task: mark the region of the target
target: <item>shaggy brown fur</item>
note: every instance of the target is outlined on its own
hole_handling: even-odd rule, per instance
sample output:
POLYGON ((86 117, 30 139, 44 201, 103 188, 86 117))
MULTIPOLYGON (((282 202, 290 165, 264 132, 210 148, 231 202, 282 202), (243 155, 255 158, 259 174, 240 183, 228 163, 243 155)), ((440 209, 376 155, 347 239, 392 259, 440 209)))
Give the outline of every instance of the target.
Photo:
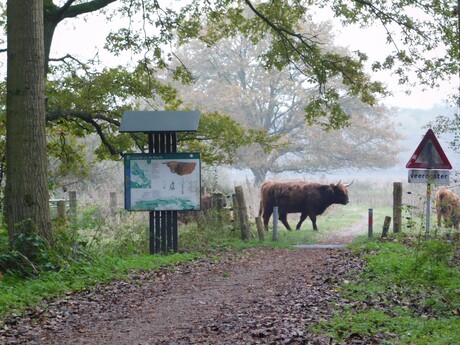
POLYGON ((453 226, 455 229, 459 229, 460 217, 460 198, 456 194, 451 191, 447 189, 441 189, 437 191, 437 192, 435 197, 436 201, 437 224, 441 227, 441 220, 444 220, 446 226, 451 227, 453 226))
POLYGON ((298 181, 278 182, 280 181, 269 181, 261 185, 261 194, 259 216, 263 217, 263 222, 266 230, 268 230, 268 223, 273 211, 273 206, 278 206, 279 218, 287 229, 291 230, 290 226, 287 221, 287 213, 301 213, 300 220, 295 229, 300 229, 302 222, 309 216, 314 230, 318 230, 316 223, 317 215, 321 215, 331 204, 348 204, 348 189, 342 183, 334 184, 322 184, 310 182, 298 181))

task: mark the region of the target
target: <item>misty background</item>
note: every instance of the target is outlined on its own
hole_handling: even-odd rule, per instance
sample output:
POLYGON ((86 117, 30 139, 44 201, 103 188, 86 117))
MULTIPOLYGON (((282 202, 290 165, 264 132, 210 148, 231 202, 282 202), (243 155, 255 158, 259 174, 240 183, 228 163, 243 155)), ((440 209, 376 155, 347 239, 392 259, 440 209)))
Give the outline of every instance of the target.
MULTIPOLYGON (((394 76, 377 74, 374 78, 385 82, 394 95, 380 100, 381 104, 389 108, 389 119, 394 123, 394 129, 402 138, 397 141, 388 140, 389 144, 400 147, 400 152, 394 157, 395 163, 389 168, 352 168, 332 169, 326 172, 277 174, 268 173, 266 179, 295 178, 333 183, 339 180, 343 181, 358 180, 383 183, 407 181, 407 170, 405 165, 427 131, 427 124, 439 115, 451 116, 459 110, 444 102, 448 96, 458 90, 460 80, 448 81, 441 85, 439 89, 425 90, 414 88, 407 94, 407 87, 399 86, 394 76)), ((83 21, 70 21, 65 25, 59 25, 52 48, 52 56, 62 56, 67 53, 76 56, 91 56, 103 58, 103 44, 108 31, 100 24, 98 15, 90 15, 83 21)), ((371 62, 376 56, 385 55, 389 48, 379 42, 385 41, 383 28, 371 28, 364 31, 357 27, 340 28, 326 12, 320 15, 332 23, 334 43, 352 50, 361 49, 369 55, 371 62)), ((63 183, 64 188, 55 192, 57 198, 80 183, 81 194, 86 194, 89 199, 96 198, 103 186, 123 194, 123 162, 102 162, 97 165, 96 172, 86 181, 67 181, 63 183), (89 185, 102 186, 91 191, 89 185)), ((230 167, 204 168, 202 175, 204 183, 220 189, 219 183, 226 182, 230 188, 243 182, 250 182, 254 178, 248 169, 235 169, 230 167)), ((451 185, 455 185, 457 180, 455 171, 460 163, 458 155, 449 146, 450 138, 446 135, 436 136, 454 168, 451 174, 451 185)), ((119 63, 125 64, 133 60, 133 56, 122 54, 114 60, 112 55, 109 61, 115 65, 119 63)), ((378 159, 384 159, 384 152, 370 152, 378 159)))

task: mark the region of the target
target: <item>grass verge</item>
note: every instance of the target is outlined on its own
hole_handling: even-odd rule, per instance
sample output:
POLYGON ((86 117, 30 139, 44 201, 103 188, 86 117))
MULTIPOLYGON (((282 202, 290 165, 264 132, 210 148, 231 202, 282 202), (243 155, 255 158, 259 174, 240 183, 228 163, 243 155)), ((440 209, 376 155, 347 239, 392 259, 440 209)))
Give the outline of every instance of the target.
POLYGON ((170 255, 136 255, 121 257, 104 256, 94 259, 76 262, 57 271, 42 272, 37 276, 26 278, 13 272, 7 272, 0 281, 0 316, 9 313, 21 314, 25 309, 42 301, 43 299, 62 296, 71 291, 82 291, 98 284, 106 283, 116 279, 125 279, 131 270, 154 270, 162 267, 196 259, 202 255, 195 253, 179 253, 170 255))
POLYGON ((355 275, 341 287, 341 292, 348 302, 338 307, 336 315, 330 321, 321 323, 311 329, 318 333, 326 333, 339 343, 354 338, 380 337, 383 344, 460 344, 460 278, 458 245, 442 238, 433 238, 426 241, 420 238, 403 237, 395 237, 382 241, 365 241, 353 249, 365 259, 365 269, 360 275, 355 275))

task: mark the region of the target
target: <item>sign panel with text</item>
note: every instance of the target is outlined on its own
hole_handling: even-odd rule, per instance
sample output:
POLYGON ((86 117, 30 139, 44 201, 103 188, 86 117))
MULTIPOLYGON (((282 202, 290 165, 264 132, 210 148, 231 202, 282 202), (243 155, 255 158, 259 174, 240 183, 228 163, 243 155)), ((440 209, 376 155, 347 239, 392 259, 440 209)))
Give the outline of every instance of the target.
POLYGON ((408 172, 408 183, 420 183, 441 184, 450 184, 450 170, 420 169, 409 169, 408 172))
POLYGON ((133 211, 172 211, 199 210, 201 206, 200 189, 201 174, 200 157, 199 153, 160 153, 158 154, 126 154, 124 159, 125 167, 125 209, 133 211))

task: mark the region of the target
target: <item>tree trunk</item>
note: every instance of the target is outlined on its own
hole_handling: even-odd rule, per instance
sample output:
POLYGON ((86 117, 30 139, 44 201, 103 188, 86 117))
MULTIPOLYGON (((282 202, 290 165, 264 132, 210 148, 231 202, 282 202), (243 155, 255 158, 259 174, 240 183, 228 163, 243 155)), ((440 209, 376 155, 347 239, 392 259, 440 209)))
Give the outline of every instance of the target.
POLYGON ((7 39, 8 43, 7 82, 7 120, 6 159, 7 164, 5 202, 4 212, 8 228, 10 244, 14 248, 17 235, 24 232, 34 232, 52 244, 52 236, 47 175, 47 149, 45 127, 45 87, 43 21, 43 0, 7 0, 7 39))
POLYGON ((253 174, 255 179, 254 184, 256 186, 258 186, 264 182, 269 169, 264 166, 263 166, 255 168, 253 167, 250 168, 253 174))

